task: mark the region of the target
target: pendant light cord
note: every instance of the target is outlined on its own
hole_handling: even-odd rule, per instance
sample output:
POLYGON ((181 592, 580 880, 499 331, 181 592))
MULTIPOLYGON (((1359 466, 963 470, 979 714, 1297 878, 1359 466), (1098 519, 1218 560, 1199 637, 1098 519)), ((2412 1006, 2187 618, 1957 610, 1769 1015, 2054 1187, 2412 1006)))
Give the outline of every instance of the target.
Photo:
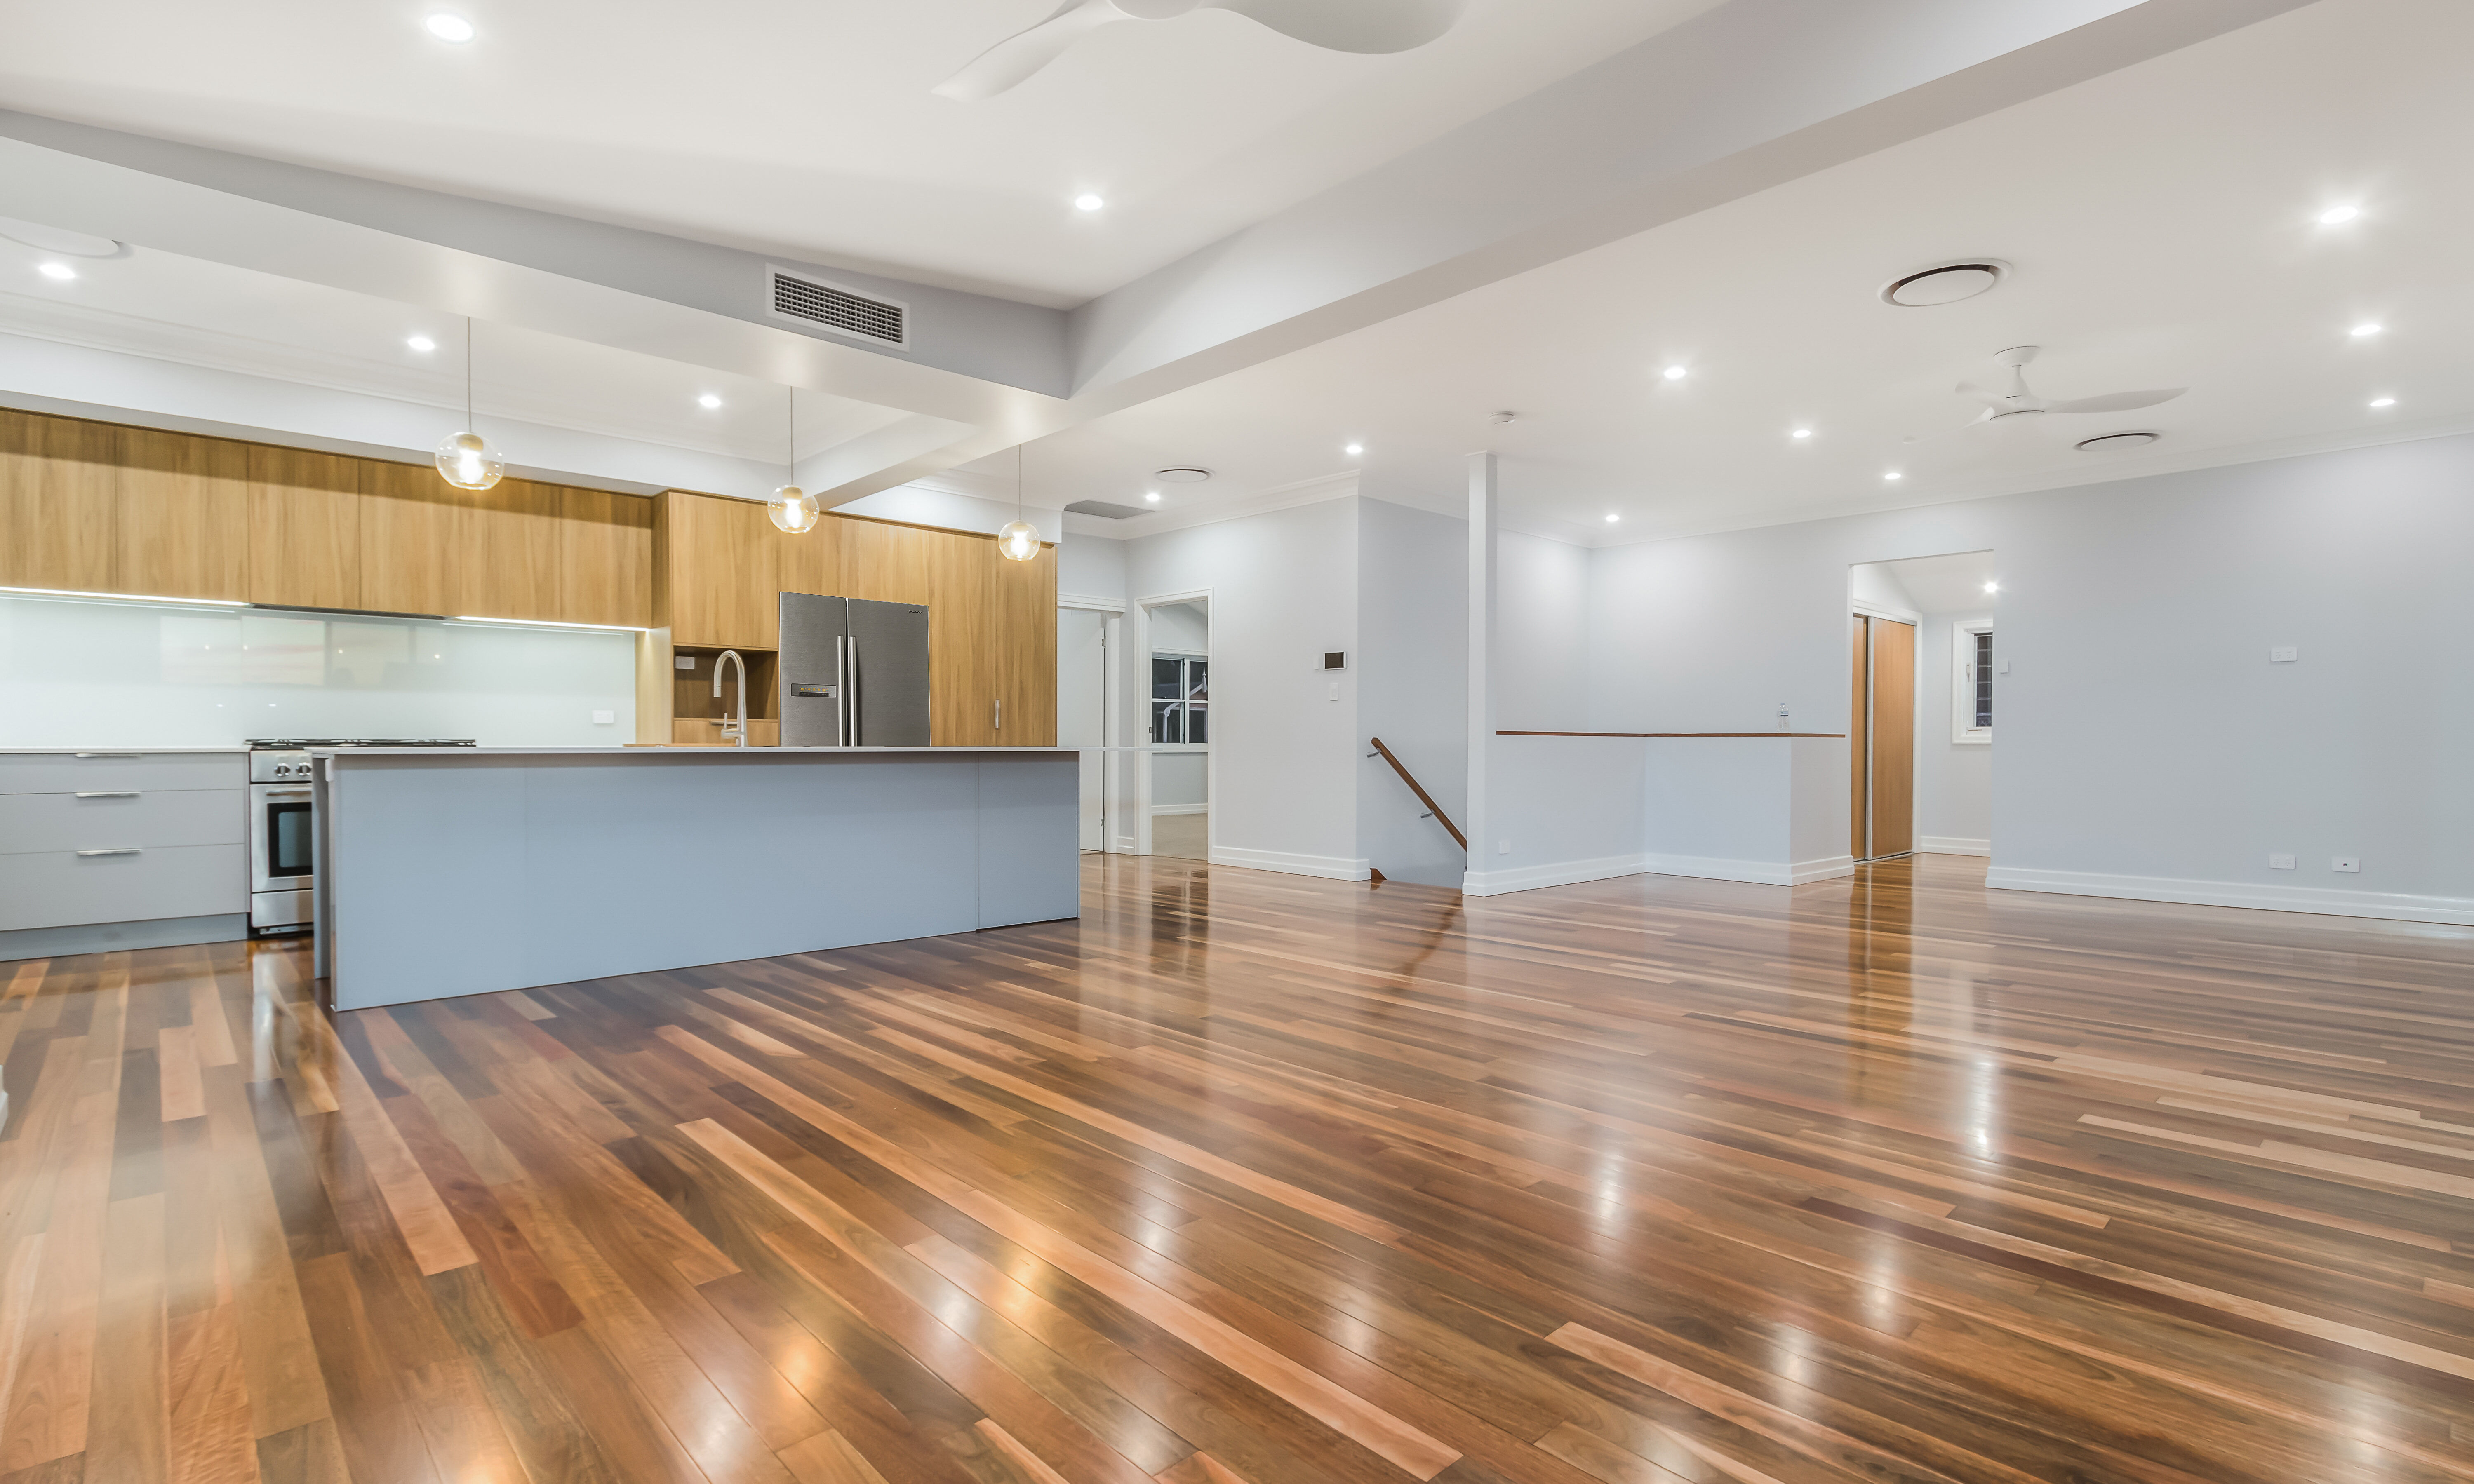
POLYGON ((466 428, 468 432, 473 431, 473 317, 467 315, 467 412, 466 428))

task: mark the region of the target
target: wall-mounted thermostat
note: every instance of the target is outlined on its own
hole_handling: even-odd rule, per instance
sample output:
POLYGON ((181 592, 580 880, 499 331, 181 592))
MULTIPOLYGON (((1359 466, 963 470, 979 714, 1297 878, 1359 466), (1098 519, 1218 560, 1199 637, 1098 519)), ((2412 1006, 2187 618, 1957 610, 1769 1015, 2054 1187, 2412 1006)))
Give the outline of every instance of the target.
POLYGON ((1338 671, 1346 669, 1346 656, 1345 652, 1327 652, 1322 656, 1320 664, 1316 668, 1325 671, 1338 671))

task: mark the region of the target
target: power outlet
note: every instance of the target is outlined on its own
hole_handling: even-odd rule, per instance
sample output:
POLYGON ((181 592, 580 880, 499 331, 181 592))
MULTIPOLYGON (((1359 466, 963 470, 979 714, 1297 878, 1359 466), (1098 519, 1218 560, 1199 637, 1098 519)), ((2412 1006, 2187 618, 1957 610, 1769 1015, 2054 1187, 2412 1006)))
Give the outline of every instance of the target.
POLYGON ((2291 646, 2277 646, 2270 649, 2269 659, 2273 663, 2298 662, 2298 647, 2291 646))
POLYGON ((1498 840, 1497 853, 1505 856, 1512 852, 1512 843, 1507 839, 1498 840))
POLYGON ((600 726, 616 725, 616 714, 614 709, 597 709, 593 711, 592 716, 594 725, 600 726))
POLYGON ((2332 857, 2331 870, 2338 873, 2359 873, 2361 869, 2360 857, 2344 856, 2332 857))
POLYGON ((2271 853, 2268 857, 2268 865, 2270 869, 2283 870, 2296 870, 2296 856, 2291 853, 2271 853))

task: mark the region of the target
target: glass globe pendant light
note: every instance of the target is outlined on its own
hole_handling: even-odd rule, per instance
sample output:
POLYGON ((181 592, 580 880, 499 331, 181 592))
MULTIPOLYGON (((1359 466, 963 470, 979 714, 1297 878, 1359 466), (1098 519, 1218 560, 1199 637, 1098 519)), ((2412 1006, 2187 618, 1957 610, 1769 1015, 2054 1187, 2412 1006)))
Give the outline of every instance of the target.
POLYGON ((473 430, 473 320, 467 315, 467 430, 449 434, 437 444, 434 459, 441 475, 455 488, 475 491, 489 490, 501 480, 505 461, 473 430))
POLYGON ((1002 556, 1011 561, 1029 562, 1037 556, 1041 543, 1036 528, 1020 517, 1023 512, 1023 447, 1017 444, 1017 519, 1002 527, 998 534, 998 548, 1002 556))
MULTIPOLYGON (((785 533, 803 534, 813 529, 820 518, 821 509, 816 497, 794 484, 787 483, 773 491, 768 504, 768 515, 774 525, 785 533)), ((788 388, 790 412, 788 438, 788 469, 795 469, 795 386, 788 388)))

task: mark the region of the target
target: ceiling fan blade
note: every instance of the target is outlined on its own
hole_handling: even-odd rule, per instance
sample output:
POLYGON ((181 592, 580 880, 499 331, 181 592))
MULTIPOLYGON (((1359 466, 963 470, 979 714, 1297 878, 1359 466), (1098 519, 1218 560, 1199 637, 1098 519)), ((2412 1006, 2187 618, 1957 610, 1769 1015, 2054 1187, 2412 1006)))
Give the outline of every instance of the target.
POLYGON ((1356 54, 1389 54, 1409 50, 1439 38, 1454 26, 1465 12, 1467 0, 1204 0, 1205 6, 1240 13, 1288 36, 1326 49, 1356 54))
POLYGON ((1962 382, 1954 388, 1955 393, 1980 402, 1996 413, 2006 410, 2011 406, 2007 394, 2004 390, 1977 382, 1962 382))
POLYGON ((1056 60, 1079 38, 1100 27, 1129 18, 1109 0, 1068 0, 1047 19, 992 46, 932 91, 961 102, 979 102, 1009 90, 1056 60))
POLYGON ((2099 413, 2127 411, 2157 405, 2184 395, 2188 389, 2172 389, 2121 393, 2083 398, 2055 401, 2047 404, 2046 410, 2054 413, 2099 413))

